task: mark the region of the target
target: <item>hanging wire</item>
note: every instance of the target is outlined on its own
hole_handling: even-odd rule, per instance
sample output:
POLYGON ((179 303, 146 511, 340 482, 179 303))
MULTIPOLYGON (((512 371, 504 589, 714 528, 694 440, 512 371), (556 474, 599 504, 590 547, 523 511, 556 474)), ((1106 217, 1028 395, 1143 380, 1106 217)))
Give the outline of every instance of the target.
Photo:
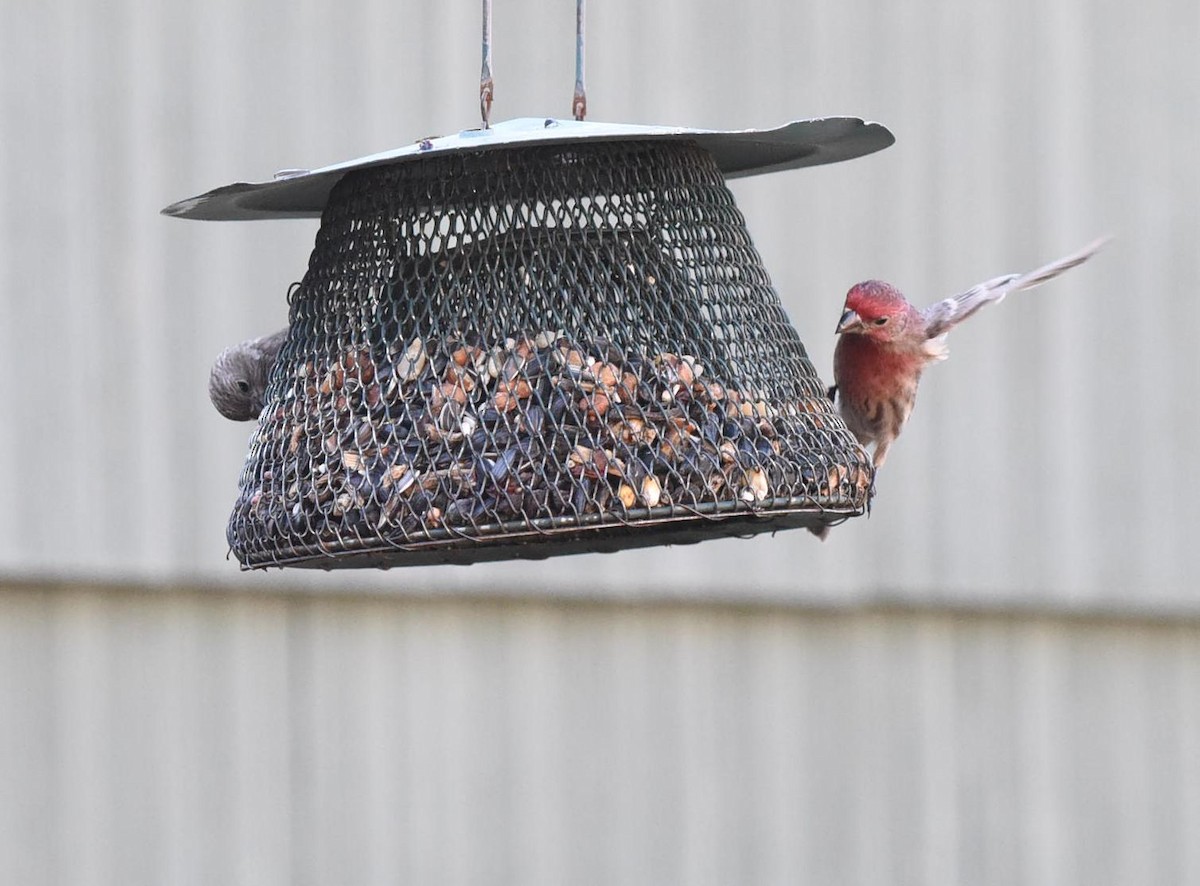
POLYGON ((492 52, 491 43, 492 21, 492 0, 483 0, 482 43, 482 63, 480 89, 480 107, 482 122, 482 128, 486 130, 490 127, 490 115, 494 93, 494 84, 492 72, 492 52))
POLYGON ((581 121, 585 119, 587 109, 584 73, 585 63, 585 32, 586 0, 576 0, 577 9, 576 22, 576 77, 572 109, 575 121, 581 121))

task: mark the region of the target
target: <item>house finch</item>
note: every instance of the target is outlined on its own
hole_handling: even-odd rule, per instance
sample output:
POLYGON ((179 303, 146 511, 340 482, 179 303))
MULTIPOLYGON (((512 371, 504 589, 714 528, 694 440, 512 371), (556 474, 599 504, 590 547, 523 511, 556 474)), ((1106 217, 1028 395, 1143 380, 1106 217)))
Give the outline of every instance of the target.
POLYGON ((1011 274, 992 279, 921 310, 911 305, 897 289, 886 283, 873 280, 859 283, 849 290, 836 332, 841 336, 834 352, 834 386, 828 391, 846 424, 864 446, 874 443, 873 463, 877 469, 884 464, 887 453, 913 409, 920 376, 927 364, 947 358, 946 334, 985 305, 1001 301, 1009 292, 1033 288, 1086 261, 1107 241, 1105 237, 1074 253, 1023 275, 1011 274))
POLYGON ((237 421, 255 420, 263 408, 267 383, 271 369, 287 337, 287 328, 273 334, 248 341, 226 349, 218 356, 212 368, 209 383, 209 397, 223 417, 237 421))

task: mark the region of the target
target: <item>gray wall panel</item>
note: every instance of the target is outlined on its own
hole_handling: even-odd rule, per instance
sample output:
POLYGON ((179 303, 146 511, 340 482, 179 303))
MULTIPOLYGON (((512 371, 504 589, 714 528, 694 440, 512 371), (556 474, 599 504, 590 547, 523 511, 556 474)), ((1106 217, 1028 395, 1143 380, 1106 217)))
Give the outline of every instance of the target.
POLYGON ((0 878, 12 883, 358 883, 729 883, 1200 883, 1194 835, 1200 831, 1200 630, 1197 623, 944 613, 938 611, 424 600, 228 594, 211 591, 129 592, 114 588, 7 587, 0 601, 0 878))

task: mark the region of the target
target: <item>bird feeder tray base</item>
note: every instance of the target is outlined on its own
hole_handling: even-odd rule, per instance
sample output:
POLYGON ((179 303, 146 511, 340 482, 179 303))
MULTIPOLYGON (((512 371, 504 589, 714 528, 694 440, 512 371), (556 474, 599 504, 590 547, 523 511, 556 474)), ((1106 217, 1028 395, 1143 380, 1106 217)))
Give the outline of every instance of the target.
POLYGON ((610 553, 639 548, 669 545, 692 545, 704 541, 723 538, 749 538, 759 534, 801 528, 816 530, 861 513, 855 510, 826 511, 816 518, 808 505, 795 512, 772 510, 761 515, 751 512, 721 516, 707 515, 640 520, 631 524, 608 522, 582 526, 571 520, 556 528, 551 521, 539 529, 511 532, 495 526, 498 531, 482 538, 463 537, 446 530, 430 532, 430 539, 400 546, 366 541, 360 549, 352 541, 341 540, 328 548, 320 545, 277 550, 271 563, 261 565, 329 570, 353 568, 389 569, 397 566, 456 565, 524 559, 541 560, 554 556, 588 553, 610 553))

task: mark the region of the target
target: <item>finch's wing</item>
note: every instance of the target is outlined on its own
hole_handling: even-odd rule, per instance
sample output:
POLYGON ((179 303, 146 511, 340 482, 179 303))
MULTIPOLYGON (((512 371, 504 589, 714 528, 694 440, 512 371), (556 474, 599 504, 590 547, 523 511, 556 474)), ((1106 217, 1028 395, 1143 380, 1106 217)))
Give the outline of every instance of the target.
POLYGON ((938 338, 988 304, 1001 301, 1013 287, 1013 283, 1021 279, 1020 275, 1009 274, 976 285, 962 293, 949 297, 926 308, 921 312, 925 322, 927 338, 931 339, 938 338))
POLYGON ((1075 253, 1052 262, 1026 274, 1008 274, 979 284, 966 291, 938 302, 921 311, 925 321, 927 338, 933 339, 943 335, 986 305, 1001 301, 1008 293, 1033 288, 1086 261, 1106 243, 1109 238, 1101 238, 1075 253))

